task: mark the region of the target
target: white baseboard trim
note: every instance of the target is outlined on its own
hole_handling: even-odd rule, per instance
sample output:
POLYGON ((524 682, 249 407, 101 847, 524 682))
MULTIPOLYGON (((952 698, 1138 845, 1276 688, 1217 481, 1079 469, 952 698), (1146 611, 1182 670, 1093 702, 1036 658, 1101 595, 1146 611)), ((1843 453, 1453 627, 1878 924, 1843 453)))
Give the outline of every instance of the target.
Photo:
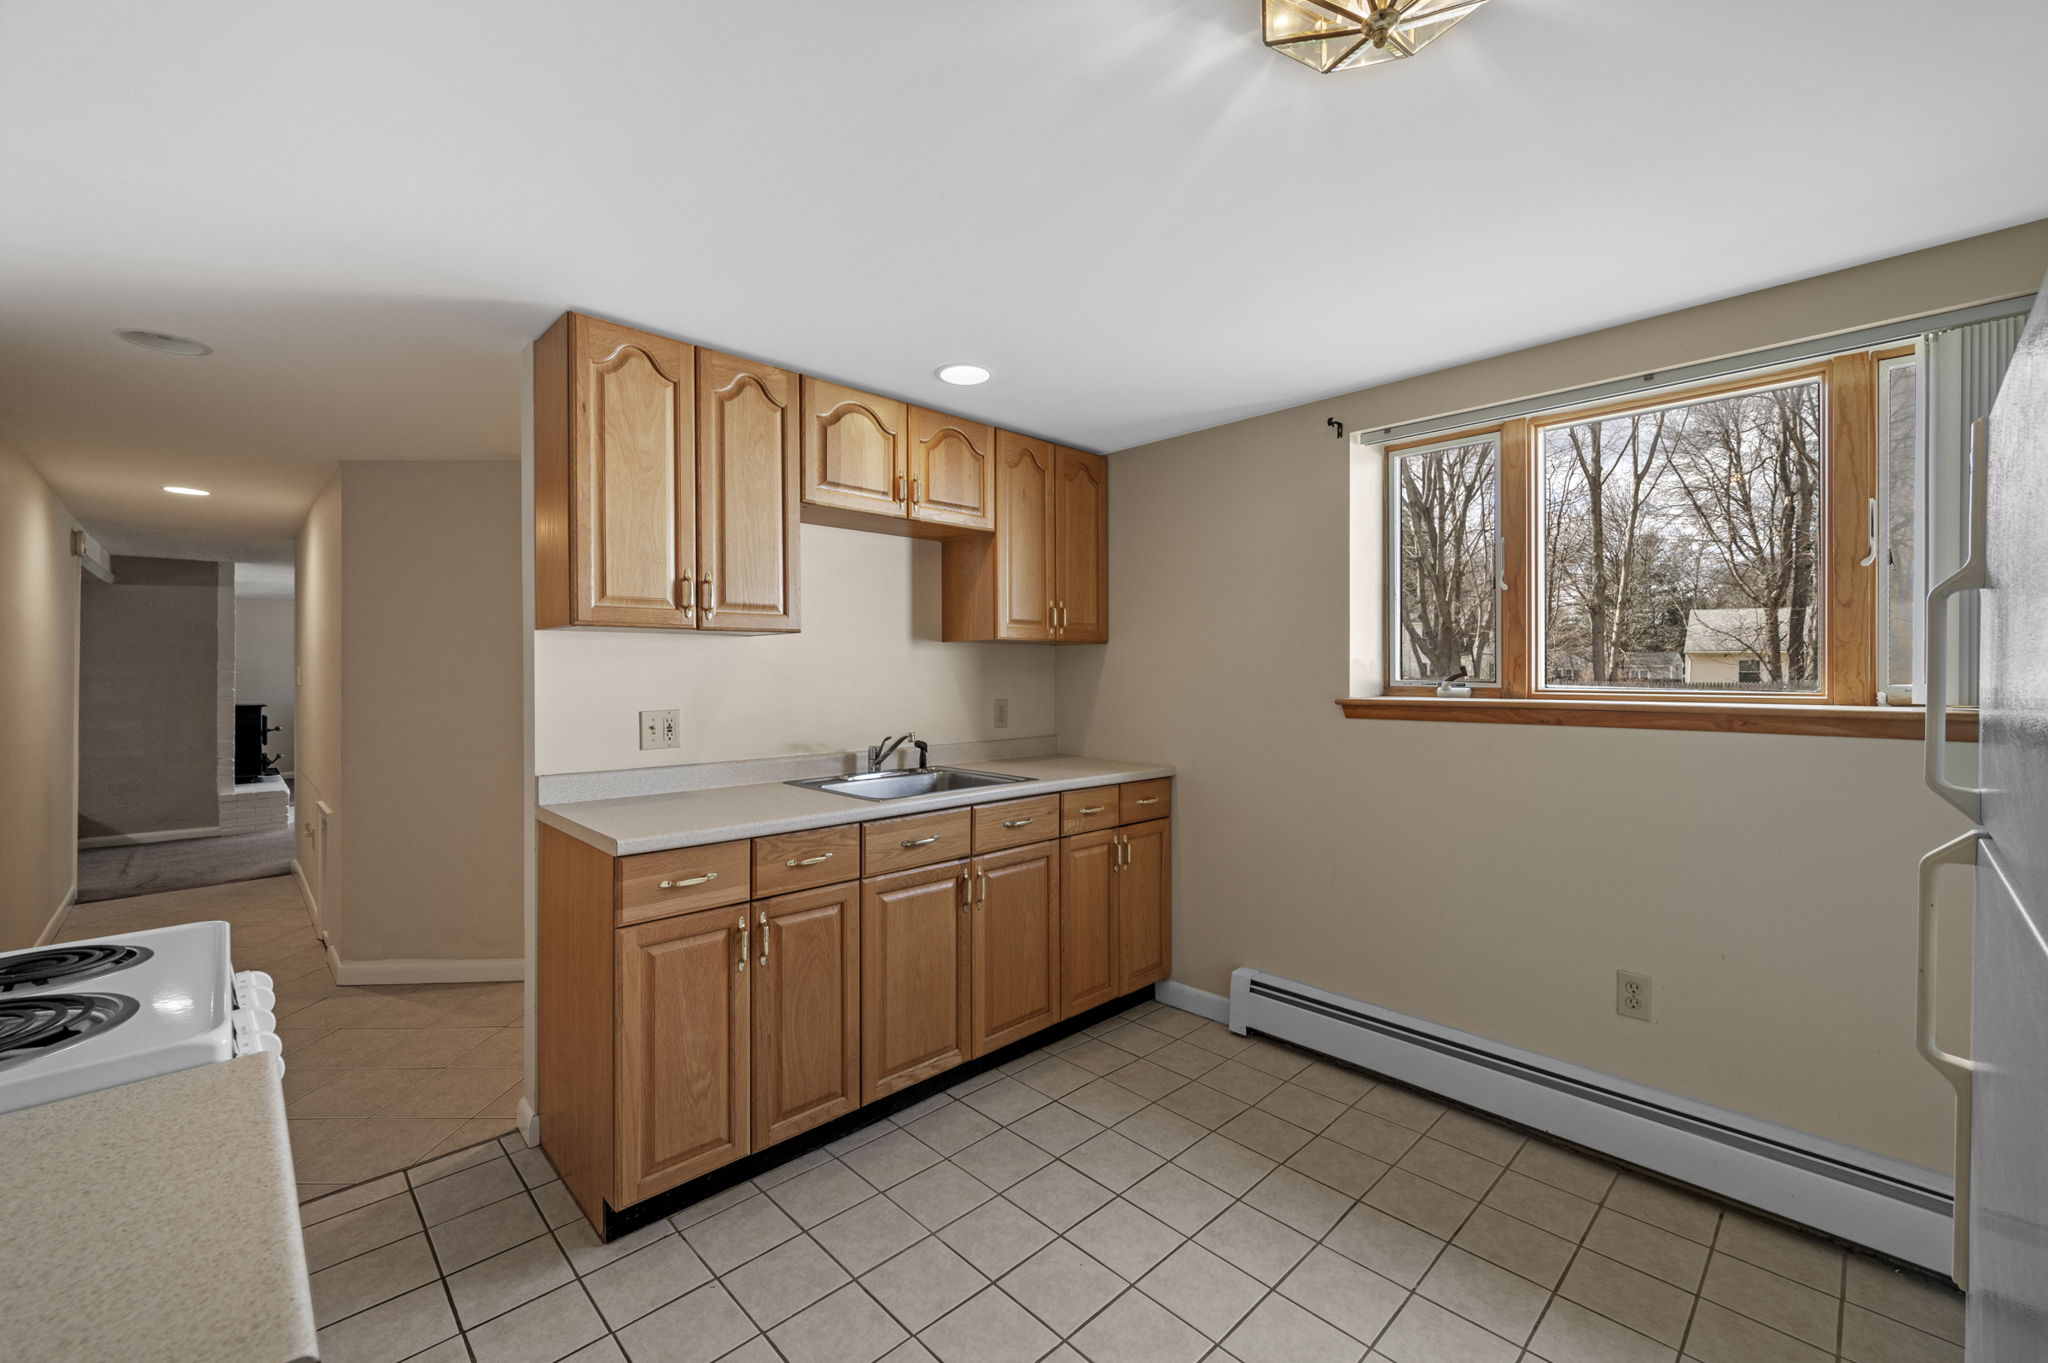
POLYGON ((155 831, 127 834, 105 835, 78 839, 77 846, 81 851, 109 847, 142 845, 164 842, 217 837, 222 835, 222 827, 216 826, 155 831))
POLYGON ((77 901, 77 886, 75 882, 66 892, 56 910, 32 945, 36 947, 45 946, 52 942, 61 931, 65 920, 77 901))
POLYGON ((1230 999, 1170 979, 1159 982, 1154 988, 1155 999, 1161 1003, 1219 1022, 1228 1024, 1230 1020, 1230 999))
POLYGON ((1246 968, 1233 972, 1229 1023, 1234 1031, 1254 1030, 1337 1058, 1628 1163, 1937 1272, 1951 1271, 1954 1180, 1927 1169, 1246 968))
POLYGON ((295 882, 308 915, 309 921, 317 931, 318 923, 318 913, 316 901, 307 876, 299 860, 294 855, 289 864, 290 872, 295 882))
POLYGON ((523 958, 483 959, 407 959, 346 961, 333 944, 326 948, 330 967, 337 985, 452 983, 522 981, 525 973, 523 958))
POLYGON ((540 1121, 539 1116, 526 1096, 522 1096, 517 1102, 515 1108, 515 1120, 517 1128, 529 1147, 537 1147, 540 1143, 540 1121))

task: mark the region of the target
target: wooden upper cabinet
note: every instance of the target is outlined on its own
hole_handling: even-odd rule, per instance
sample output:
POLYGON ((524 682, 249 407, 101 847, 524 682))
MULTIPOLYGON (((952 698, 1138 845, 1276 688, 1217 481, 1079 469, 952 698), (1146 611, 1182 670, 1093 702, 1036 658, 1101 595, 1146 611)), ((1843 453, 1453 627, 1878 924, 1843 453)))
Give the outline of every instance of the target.
POLYGON ((534 346, 534 421, 536 500, 536 618, 539 626, 576 625, 690 627, 694 613, 696 378, 693 346, 571 312, 558 321, 534 346))
POLYGON ((1060 849, 1056 840, 977 857, 972 864, 972 977, 973 1055, 985 1054, 1061 1018, 1059 891, 1060 849))
POLYGON ((752 1061, 754 1148, 759 1149, 845 1114, 860 1105, 860 886, 851 882, 792 894, 753 904, 752 1061))
POLYGON ((972 530, 995 529, 995 433, 992 427, 913 406, 909 410, 909 516, 916 522, 972 530))
POLYGON ((996 496, 999 531, 994 546, 995 637, 1002 640, 1043 641, 1052 639, 1052 610, 1055 597, 1055 448, 1048 443, 1006 432, 997 433, 996 496))
POLYGON ((757 632, 792 631, 798 629, 798 490, 801 429, 797 375, 704 349, 698 352, 697 522, 698 628, 757 632))
POLYGON ((1055 638, 1062 643, 1100 643, 1108 640, 1108 532, 1107 503, 1108 459, 1063 447, 1057 450, 1055 508, 1055 638))
POLYGON ((1110 829, 1062 839, 1060 845, 1061 962, 1061 1017, 1071 1016, 1120 995, 1121 965, 1117 957, 1115 888, 1121 855, 1120 835, 1110 829))
POLYGON ((808 377, 802 380, 803 437, 802 460, 802 501, 807 505, 902 518, 907 514, 909 468, 908 409, 905 403, 808 377))
POLYGON ((706 910, 616 931, 617 1025, 617 1147, 611 1205, 622 1208, 724 1165, 750 1150, 748 966, 746 960, 747 908, 743 906, 706 910))
POLYGON ((951 1068, 972 1055, 969 1001, 970 906, 965 902, 968 862, 957 862, 864 880, 861 901, 863 1100, 869 1102, 951 1068))
POLYGON ((1116 834, 1122 850, 1115 878, 1117 956, 1119 979, 1115 993, 1124 994, 1167 977, 1171 965, 1170 820, 1158 820, 1124 827, 1116 834))

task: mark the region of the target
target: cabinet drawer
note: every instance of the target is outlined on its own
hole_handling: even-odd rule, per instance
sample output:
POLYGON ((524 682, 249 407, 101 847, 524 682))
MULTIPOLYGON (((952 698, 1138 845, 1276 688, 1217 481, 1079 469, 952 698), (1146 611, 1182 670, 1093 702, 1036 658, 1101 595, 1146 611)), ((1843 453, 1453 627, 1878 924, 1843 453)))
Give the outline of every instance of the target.
POLYGON ((1119 788, 1120 822, 1126 824, 1165 818, 1170 815, 1172 780, 1168 778, 1148 781, 1126 783, 1119 788))
POLYGON ((618 863, 617 923, 625 925, 701 909, 743 902, 750 898, 749 841, 744 840, 619 858, 618 863))
POLYGON ((754 839, 753 844, 753 894, 759 898, 858 878, 860 874, 860 827, 856 823, 754 839))
POLYGON ((1057 794, 973 807, 973 850, 978 853, 1005 849, 1054 838, 1059 833, 1060 805, 1057 794))
POLYGON ((971 850, 971 809, 963 808, 862 824, 863 874, 869 876, 919 867, 967 856, 971 850))
POLYGON ((1120 820, 1118 787, 1108 786, 1061 793, 1061 833, 1068 836, 1116 826, 1120 820))

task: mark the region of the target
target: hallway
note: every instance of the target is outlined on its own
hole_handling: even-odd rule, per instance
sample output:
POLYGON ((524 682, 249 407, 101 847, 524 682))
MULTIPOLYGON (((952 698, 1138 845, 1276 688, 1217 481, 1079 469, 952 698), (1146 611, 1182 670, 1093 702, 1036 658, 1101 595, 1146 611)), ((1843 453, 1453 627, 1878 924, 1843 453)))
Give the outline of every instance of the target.
POLYGON ((234 966, 265 971, 275 980, 279 1035, 285 1046, 284 1094, 302 1201, 510 1131, 522 1082, 522 984, 517 983, 337 986, 295 883, 286 876, 79 905, 70 912, 56 940, 71 941, 194 921, 221 920, 230 923, 234 966))

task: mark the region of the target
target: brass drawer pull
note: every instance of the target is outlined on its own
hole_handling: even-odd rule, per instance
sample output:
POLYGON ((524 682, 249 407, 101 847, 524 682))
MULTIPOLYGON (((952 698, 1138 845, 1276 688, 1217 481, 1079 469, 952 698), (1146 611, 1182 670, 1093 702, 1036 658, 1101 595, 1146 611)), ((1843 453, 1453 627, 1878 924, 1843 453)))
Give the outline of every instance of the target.
POLYGON ((749 934, 748 919, 746 914, 743 910, 738 916, 739 938, 739 956, 737 964, 738 972, 743 973, 745 969, 749 952, 749 934))
POLYGON ((685 572, 678 580, 678 592, 680 612, 685 618, 692 617, 695 601, 692 573, 685 572))
POLYGON ((1107 805, 1097 805, 1093 806, 1083 807, 1078 810, 1078 814, 1082 816, 1090 816, 1105 812, 1107 805))
POLYGON ((709 872, 695 877, 678 880, 664 880, 659 883, 659 888, 664 890, 686 888, 702 884, 718 879, 718 872, 709 872))
POLYGON ((921 503, 920 480, 913 476, 910 480, 910 500, 913 505, 921 503))
POLYGON ((816 865, 831 859, 836 853, 828 852, 807 858, 797 859, 790 859, 785 862, 786 866, 792 868, 816 865))
POLYGON ((986 902, 987 896, 988 874, 984 871, 976 872, 978 879, 978 891, 977 902, 986 902))
POLYGON ((905 476, 900 473, 895 476, 895 483, 893 501, 902 502, 906 500, 905 493, 905 476))
POLYGON ((699 587, 702 618, 708 622, 714 615, 713 588, 713 578, 706 576, 700 580, 699 587))
POLYGON ((761 938, 759 964, 764 967, 769 966, 771 950, 770 945, 769 920, 766 910, 759 911, 758 924, 761 938))
POLYGON ((1035 817, 1026 817, 1016 819, 1004 820, 1002 824, 1003 828, 1017 828, 1027 826, 1035 822, 1035 817))
POLYGON ((909 849, 931 844, 939 841, 940 835, 931 835, 923 838, 911 840, 903 840, 900 844, 902 848, 909 849))
POLYGON ((1159 803, 1159 797, 1146 797, 1135 800, 1135 804, 1142 806, 1153 805, 1159 803))
POLYGON ((960 877, 962 896, 960 907, 963 913, 969 912, 974 901, 973 890, 973 882, 971 873, 963 872, 960 877))

